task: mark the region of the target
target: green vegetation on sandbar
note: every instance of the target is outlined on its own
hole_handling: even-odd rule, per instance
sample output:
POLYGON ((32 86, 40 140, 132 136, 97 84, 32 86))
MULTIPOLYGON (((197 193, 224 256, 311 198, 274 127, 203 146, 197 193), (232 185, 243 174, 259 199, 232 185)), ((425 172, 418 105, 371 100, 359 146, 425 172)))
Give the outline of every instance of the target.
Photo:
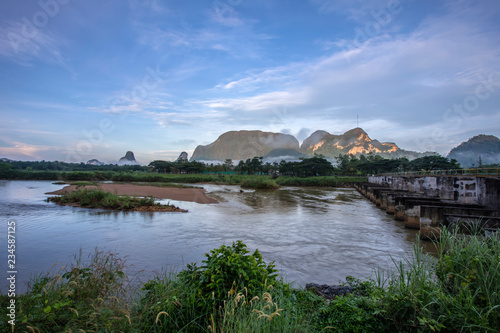
MULTIPOLYGON (((293 288, 279 277, 273 264, 266 264, 258 250, 251 253, 240 240, 230 246, 224 245, 206 254, 201 266, 190 264, 178 273, 160 273, 144 284, 134 283, 128 274, 125 262, 115 254, 96 251, 87 261, 82 260, 81 253, 75 263, 62 268, 60 272, 35 276, 31 281, 27 293, 16 296, 15 327, 17 331, 64 332, 91 331, 108 332, 318 332, 333 330, 337 332, 498 332, 500 325, 500 237, 497 233, 485 238, 483 233, 471 226, 465 236, 454 231, 444 230, 437 245, 438 259, 424 255, 417 241, 412 256, 401 262, 395 262, 394 272, 378 272, 373 279, 359 280, 348 276, 345 285, 352 288, 353 293, 327 301, 308 291, 293 288)), ((9 316, 10 296, 0 295, 0 329, 5 332, 10 331, 9 316)))
POLYGON ((170 188, 202 188, 201 186, 197 186, 182 184, 175 183, 157 182, 115 182, 118 183, 129 184, 133 185, 148 186, 165 187, 170 188))
POLYGON ((74 185, 78 187, 77 188, 81 187, 90 186, 96 186, 100 185, 96 182, 90 181, 74 181, 70 182, 70 185, 74 185))
POLYGON ((138 198, 134 196, 119 195, 98 189, 91 189, 83 188, 73 192, 69 192, 59 196, 48 197, 46 201, 54 202, 61 205, 75 205, 86 208, 95 208, 119 210, 136 210, 159 211, 186 212, 173 205, 165 205, 155 202, 155 198, 151 196, 143 198, 138 198))

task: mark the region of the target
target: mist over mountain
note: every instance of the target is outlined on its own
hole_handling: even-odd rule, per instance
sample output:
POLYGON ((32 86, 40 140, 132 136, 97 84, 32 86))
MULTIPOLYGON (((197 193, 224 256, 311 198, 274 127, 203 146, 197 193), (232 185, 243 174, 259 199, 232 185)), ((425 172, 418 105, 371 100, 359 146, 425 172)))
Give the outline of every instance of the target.
POLYGON ((487 135, 481 134, 471 138, 467 141, 452 149, 451 150, 447 157, 455 159, 464 167, 468 167, 492 164, 500 164, 500 139, 492 135, 487 135))
POLYGON ((288 149, 299 150, 299 142, 294 136, 280 133, 264 132, 258 130, 250 131, 241 130, 243 131, 231 131, 223 134, 214 142, 208 145, 201 145, 197 146, 190 160, 217 160, 224 161, 225 159, 244 160, 258 156, 264 156, 276 149, 288 149))
POLYGON ((120 158, 118 162, 118 165, 137 165, 139 164, 136 160, 133 152, 131 151, 127 151, 124 157, 120 158))
POLYGON ((96 159, 90 159, 92 160, 88 160, 86 163, 86 164, 93 165, 102 165, 106 164, 96 159))
POLYGON ((266 160, 293 159, 312 156, 319 153, 327 158, 333 159, 341 154, 349 154, 358 155, 371 153, 387 158, 394 158, 405 157, 412 159, 428 155, 436 155, 436 153, 422 153, 400 149, 395 143, 382 143, 377 140, 372 140, 362 128, 355 128, 341 135, 334 135, 322 130, 318 130, 305 139, 300 147, 297 139, 291 135, 279 133, 256 131, 232 131, 224 133, 213 143, 196 147, 191 160, 217 160, 222 161, 226 159, 244 160, 258 156, 263 156, 266 160))

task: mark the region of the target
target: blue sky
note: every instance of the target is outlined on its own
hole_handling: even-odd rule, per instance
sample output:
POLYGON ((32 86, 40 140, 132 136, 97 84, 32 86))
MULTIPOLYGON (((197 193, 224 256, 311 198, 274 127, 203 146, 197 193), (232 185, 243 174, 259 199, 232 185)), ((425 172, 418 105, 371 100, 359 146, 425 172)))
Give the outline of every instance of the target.
POLYGON ((356 117, 372 139, 395 142, 403 149, 422 151, 432 150, 446 155, 451 148, 477 134, 500 135, 500 6, 499 1, 361 0, 217 0, 213 1, 149 0, 57 0, 23 1, 5 0, 0 6, 0 157, 24 160, 54 160, 79 162, 94 158, 107 162, 117 161, 128 150, 134 151, 137 160, 144 164, 155 159, 174 160, 183 150, 191 154, 197 145, 210 143, 226 131, 255 129, 293 134, 301 141, 315 130, 325 130, 333 134, 340 134, 356 126, 356 117))

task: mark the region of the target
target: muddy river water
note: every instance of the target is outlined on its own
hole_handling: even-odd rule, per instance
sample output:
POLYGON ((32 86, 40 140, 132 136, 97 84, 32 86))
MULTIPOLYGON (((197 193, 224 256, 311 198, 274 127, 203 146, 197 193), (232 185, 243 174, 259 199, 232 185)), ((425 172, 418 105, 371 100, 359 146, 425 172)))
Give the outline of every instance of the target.
POLYGON ((241 191, 238 186, 203 185, 209 195, 219 200, 220 204, 202 204, 165 200, 190 211, 188 213, 134 212, 120 212, 60 206, 45 201, 47 192, 63 188, 48 181, 0 181, 0 250, 4 259, 0 261, 1 291, 6 293, 7 251, 7 222, 14 220, 16 225, 16 261, 18 290, 23 291, 31 275, 47 271, 55 264, 67 264, 80 249, 87 255, 96 248, 118 252, 131 266, 130 273, 141 271, 146 278, 156 270, 181 270, 188 263, 202 261, 206 252, 225 243, 229 245, 236 240, 242 240, 251 250, 259 249, 266 262, 274 261, 281 274, 290 282, 303 286, 308 282, 336 284, 348 275, 360 278, 371 276, 374 269, 391 270, 394 266, 394 261, 406 256, 412 249, 416 234, 375 206, 352 189, 286 187, 275 191, 241 191))

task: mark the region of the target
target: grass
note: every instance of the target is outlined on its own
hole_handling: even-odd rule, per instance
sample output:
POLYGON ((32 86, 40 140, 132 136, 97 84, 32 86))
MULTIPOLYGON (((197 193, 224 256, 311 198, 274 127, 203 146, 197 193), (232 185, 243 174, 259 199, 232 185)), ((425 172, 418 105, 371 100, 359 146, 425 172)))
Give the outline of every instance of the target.
MULTIPOLYGON (((486 238, 471 226, 467 235, 445 229, 438 242, 439 256, 434 259, 423 254, 418 241, 412 254, 405 260, 395 263, 394 271, 388 273, 378 272, 372 279, 360 280, 349 277, 345 283, 354 289, 353 293, 327 301, 305 290, 294 289, 280 279, 268 280, 252 289, 227 282, 234 277, 217 270, 218 265, 227 265, 236 271, 243 265, 249 265, 245 272, 266 264, 254 263, 252 256, 244 250, 224 246, 209 253, 202 272, 190 265, 180 273, 161 273, 141 286, 132 288, 124 263, 116 254, 96 251, 85 262, 80 259, 56 274, 43 274, 33 278, 27 293, 16 297, 16 330, 31 332, 86 332, 319 332, 325 331, 346 332, 500 332, 500 238, 498 234, 486 238), (214 283, 226 286, 227 293, 220 296, 206 288, 214 283), (212 271, 220 277, 213 279, 205 273, 212 271)), ((9 298, 5 295, 0 295, 0 331, 10 331, 6 314, 9 298)))
MULTIPOLYGON (((17 332, 75 332, 88 331, 110 332, 122 328, 127 330, 130 326, 130 308, 128 296, 129 289, 128 276, 124 273, 125 263, 116 253, 107 253, 97 250, 85 260, 81 256, 75 256, 75 261, 67 268, 62 268, 55 274, 41 274, 32 279, 27 293, 16 296, 16 322, 15 327, 17 332)), ((1 332, 11 332, 11 326, 5 321, 6 315, 2 313, 0 321, 1 332)), ((0 299, 1 306, 4 310, 9 299, 3 294, 0 299)))
POLYGON ((195 186, 182 184, 173 183, 157 182, 150 182, 146 183, 142 182, 129 182, 125 183, 124 181, 125 184, 129 184, 147 186, 165 187, 170 188, 200 188, 199 186, 195 186))
POLYGON ((204 183, 234 185, 243 185, 247 187, 273 189, 277 186, 328 186, 339 187, 354 182, 358 182, 367 181, 366 177, 327 176, 299 178, 301 177, 280 176, 274 179, 270 176, 260 175, 228 175, 194 174, 163 174, 144 172, 86 171, 60 172, 62 171, 35 171, 13 170, 9 179, 57 180, 74 183, 75 182, 89 182, 93 183, 97 181, 133 182, 163 184, 178 183, 192 184, 197 183, 204 183))
POLYGON ((343 187, 350 183, 359 182, 366 182, 368 177, 356 177, 334 176, 329 176, 309 177, 303 178, 297 177, 281 176, 276 179, 276 182, 281 186, 304 186, 327 187, 343 187))
POLYGON ((246 179, 241 182, 240 185, 243 188, 266 189, 272 190, 277 189, 281 186, 274 180, 269 178, 259 177, 260 178, 256 178, 246 179))
POLYGON ((74 185, 78 188, 88 186, 96 186, 100 185, 96 182, 88 181, 74 181, 70 182, 70 185, 74 185))
POLYGON ((121 210, 137 210, 160 211, 184 211, 173 205, 163 205, 155 202, 155 200, 153 196, 141 198, 126 196, 120 196, 115 193, 106 192, 100 189, 90 189, 84 188, 76 191, 66 193, 61 196, 48 197, 46 201, 54 202, 61 205, 75 205, 87 208, 95 208, 121 210))

